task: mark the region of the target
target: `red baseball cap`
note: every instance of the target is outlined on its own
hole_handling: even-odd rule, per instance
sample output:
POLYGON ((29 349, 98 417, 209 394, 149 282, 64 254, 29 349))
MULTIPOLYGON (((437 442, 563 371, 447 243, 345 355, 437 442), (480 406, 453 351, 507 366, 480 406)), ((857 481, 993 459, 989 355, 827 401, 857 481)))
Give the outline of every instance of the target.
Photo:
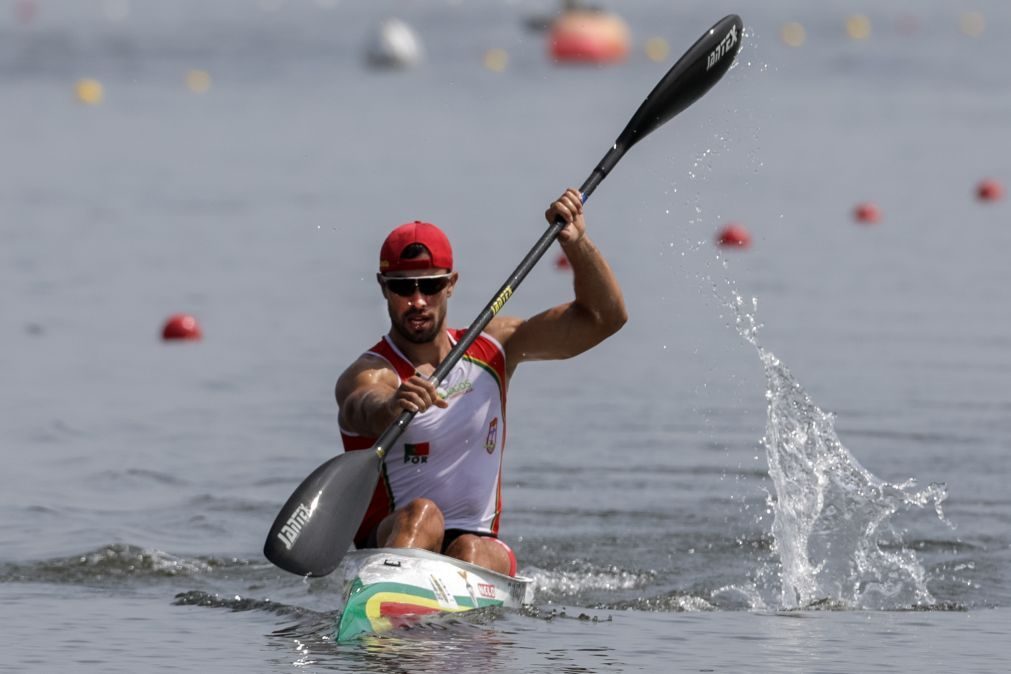
POLYGON ((445 234, 434 224, 418 221, 401 225, 389 234, 382 245, 380 253, 379 273, 437 268, 453 269, 453 258, 451 246, 445 234), (413 244, 420 244, 428 250, 431 259, 404 259, 400 256, 406 248, 413 244))

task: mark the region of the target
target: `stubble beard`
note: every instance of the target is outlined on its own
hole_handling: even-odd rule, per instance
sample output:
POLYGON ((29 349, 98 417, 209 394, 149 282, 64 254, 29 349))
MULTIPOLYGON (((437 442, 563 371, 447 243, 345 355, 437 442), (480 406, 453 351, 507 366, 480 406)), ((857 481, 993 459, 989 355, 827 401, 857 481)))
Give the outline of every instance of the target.
POLYGON ((431 343, 442 330, 445 320, 445 315, 435 315, 432 327, 422 332, 415 332, 406 327, 411 314, 409 311, 398 319, 392 316, 392 325, 395 331, 402 337, 410 343, 419 344, 431 343))

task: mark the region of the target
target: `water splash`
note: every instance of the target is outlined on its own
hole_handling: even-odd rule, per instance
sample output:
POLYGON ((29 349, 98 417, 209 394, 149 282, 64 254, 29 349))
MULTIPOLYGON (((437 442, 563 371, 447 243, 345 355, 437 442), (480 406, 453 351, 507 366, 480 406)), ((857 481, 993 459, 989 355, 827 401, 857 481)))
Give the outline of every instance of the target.
POLYGON ((696 595, 679 591, 673 591, 659 596, 639 597, 629 600, 622 600, 606 602, 594 607, 621 611, 628 610, 633 610, 645 612, 654 612, 671 613, 716 611, 718 606, 704 598, 696 595))
POLYGON ((537 602, 576 601, 595 591, 616 591, 633 589, 645 586, 654 575, 650 572, 639 572, 622 569, 612 566, 604 568, 597 567, 587 562, 573 561, 569 568, 549 570, 536 567, 524 567, 521 574, 534 579, 537 602))
POLYGON ((883 481, 866 470, 842 443, 834 430, 834 417, 817 407, 786 366, 758 343, 757 301, 752 299, 750 312, 739 294, 731 287, 731 302, 724 302, 735 312, 737 332, 757 349, 767 380, 767 432, 762 440, 775 493, 768 498, 774 517, 772 531, 781 567, 778 575, 780 603, 783 608, 833 607, 838 608, 883 609, 934 607, 936 601, 928 590, 926 574, 913 551, 903 546, 900 534, 890 522, 897 512, 933 505, 938 517, 944 521, 941 505, 947 495, 944 485, 935 483, 918 490, 913 479, 897 484, 883 481))
POLYGON ((167 578, 203 576, 215 571, 250 570, 270 569, 265 563, 255 563, 235 558, 227 559, 177 556, 160 550, 149 549, 127 544, 112 544, 78 555, 18 564, 12 563, 0 565, 0 582, 32 582, 86 584, 93 585, 120 584, 127 580, 141 582, 167 578))
POLYGON ((228 609, 234 612, 259 611, 270 613, 282 616, 290 616, 325 625, 327 629, 332 629, 337 612, 321 612, 270 600, 251 597, 243 597, 238 595, 226 596, 195 590, 177 593, 172 604, 180 606, 196 606, 228 609))

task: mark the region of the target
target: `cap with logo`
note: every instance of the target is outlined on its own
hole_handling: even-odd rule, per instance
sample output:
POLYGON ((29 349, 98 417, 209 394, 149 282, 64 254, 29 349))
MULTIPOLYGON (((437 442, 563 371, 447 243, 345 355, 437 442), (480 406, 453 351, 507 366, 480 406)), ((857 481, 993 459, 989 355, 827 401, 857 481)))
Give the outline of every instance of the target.
POLYGON ((435 268, 453 270, 453 260, 452 249, 448 239, 442 230, 433 224, 420 221, 416 221, 398 226, 388 235, 381 247, 379 271, 384 274, 397 271, 409 271, 435 268), (430 258, 402 258, 403 252, 413 244, 420 244, 428 250, 430 258))

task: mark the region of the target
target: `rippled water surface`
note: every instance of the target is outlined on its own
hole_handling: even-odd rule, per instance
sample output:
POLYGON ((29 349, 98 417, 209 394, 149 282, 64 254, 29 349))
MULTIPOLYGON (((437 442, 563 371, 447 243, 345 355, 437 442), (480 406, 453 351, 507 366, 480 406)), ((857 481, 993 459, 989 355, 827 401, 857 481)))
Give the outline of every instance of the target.
MULTIPOLYGON (((1007 124, 1011 95, 1000 39, 1011 18, 1005 4, 772 2, 737 7, 639 0, 620 4, 635 41, 627 64, 606 68, 564 68, 546 61, 543 35, 529 28, 549 2, 52 2, 0 8, 0 337, 0 605, 0 671, 669 671, 672 661, 683 671, 1005 671, 1011 614, 1008 455, 1011 450, 1011 282, 1007 201, 979 203, 972 190, 986 176, 1011 185, 1007 124), (502 532, 537 585, 534 605, 520 611, 482 611, 351 644, 332 643, 339 581, 290 577, 262 559, 262 539, 280 504, 309 471, 339 450, 332 386, 339 371, 387 328, 373 276, 376 249, 390 226, 418 217, 440 223, 453 239, 461 277, 449 317, 467 325, 543 231, 542 211, 564 186, 580 184, 671 61, 724 13, 734 11, 749 27, 738 65, 706 96, 629 153, 587 205, 589 230, 622 281, 632 320, 617 336, 576 360, 521 366, 511 384, 502 532), (365 37, 380 18, 396 13, 414 25, 426 46, 425 64, 406 72, 370 72, 361 59, 365 37), (180 310, 198 316, 205 336, 200 343, 166 345, 158 339, 163 319, 180 310), (712 244, 715 231, 730 220, 746 225, 754 240, 749 250, 720 251, 712 244), (82 76, 102 81, 102 105, 78 105, 72 86, 82 76), (851 209, 872 200, 884 214, 878 225, 855 225, 851 209), (789 49, 779 37, 788 20, 805 26, 805 45, 789 49), (848 39, 845 22, 860 12, 871 22, 868 40, 848 39), (184 85, 194 68, 211 75, 211 90, 197 95, 184 85), (671 45, 664 64, 643 55, 650 36, 671 45), (481 65, 493 46, 510 55, 504 73, 481 65)), ((570 276, 554 266, 551 252, 509 302, 507 313, 526 315, 569 298, 570 276)))

